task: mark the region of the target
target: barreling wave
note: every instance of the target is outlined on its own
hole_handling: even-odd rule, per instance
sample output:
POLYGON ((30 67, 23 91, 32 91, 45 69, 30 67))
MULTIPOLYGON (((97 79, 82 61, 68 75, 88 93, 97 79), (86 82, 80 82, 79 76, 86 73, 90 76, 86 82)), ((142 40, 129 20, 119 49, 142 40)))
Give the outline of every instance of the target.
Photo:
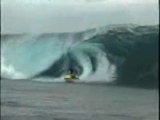
POLYGON ((80 80, 94 81, 99 80, 108 81, 112 81, 112 77, 114 76, 115 66, 110 64, 106 57, 106 53, 102 49, 103 46, 99 43, 88 43, 84 42, 86 37, 86 35, 79 37, 81 35, 69 34, 41 34, 39 35, 2 35, 1 39, 2 45, 1 44, 2 49, 1 54, 2 61, 1 62, 1 73, 2 77, 12 79, 25 79, 34 78, 34 79, 47 77, 52 78, 53 82, 54 80, 63 78, 64 74, 72 67, 76 73, 80 76, 80 80), (106 65, 109 67, 102 67, 106 65))
MULTIPOLYGON (((159 26, 147 26, 125 25, 115 25, 102 28, 89 30, 84 32, 74 33, 35 34, 33 35, 29 34, 15 35, 1 35, 1 77, 5 78, 14 79, 30 79, 41 80, 46 81, 47 79, 51 81, 64 81, 63 78, 70 67, 79 75, 80 79, 79 81, 91 82, 94 81, 101 81, 110 82, 115 80, 119 78, 124 78, 124 72, 126 68, 125 66, 128 61, 134 52, 139 49, 139 47, 142 43, 141 49, 145 48, 147 45, 151 46, 150 53, 154 52, 157 57, 157 49, 159 26)), ((154 58, 154 63, 158 59, 154 58)))

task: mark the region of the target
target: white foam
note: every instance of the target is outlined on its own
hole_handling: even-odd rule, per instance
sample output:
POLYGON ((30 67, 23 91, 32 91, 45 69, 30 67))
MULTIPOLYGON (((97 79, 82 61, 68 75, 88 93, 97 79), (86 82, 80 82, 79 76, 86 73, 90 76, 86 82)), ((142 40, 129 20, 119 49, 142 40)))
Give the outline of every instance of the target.
POLYGON ((9 64, 6 64, 4 57, 1 56, 1 75, 3 75, 3 77, 17 79, 22 78, 20 79, 25 78, 27 77, 22 73, 16 70, 13 65, 9 64))

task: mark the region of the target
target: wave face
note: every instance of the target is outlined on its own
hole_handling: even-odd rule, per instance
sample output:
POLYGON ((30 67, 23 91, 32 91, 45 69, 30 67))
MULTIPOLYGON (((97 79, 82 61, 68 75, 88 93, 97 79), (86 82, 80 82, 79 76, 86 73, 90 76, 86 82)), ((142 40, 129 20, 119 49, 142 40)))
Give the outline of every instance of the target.
MULTIPOLYGON (((127 65, 126 61, 130 60, 130 56, 137 50, 139 49, 139 45, 146 47, 146 45, 151 45, 151 47, 155 48, 157 47, 159 26, 147 26, 125 25, 116 25, 112 26, 109 26, 77 33, 68 33, 32 34, 10 35, 1 35, 1 77, 11 79, 28 79, 30 78, 38 80, 42 80, 47 81, 44 77, 51 81, 64 81, 63 77, 70 67, 80 76, 80 81, 90 82, 93 81, 103 81, 110 82, 115 80, 120 77, 125 76, 123 71, 125 71, 127 65)), ((152 48, 149 50, 151 51, 157 52, 158 49, 152 50, 152 48)), ((156 56, 158 56, 155 52, 156 56)))

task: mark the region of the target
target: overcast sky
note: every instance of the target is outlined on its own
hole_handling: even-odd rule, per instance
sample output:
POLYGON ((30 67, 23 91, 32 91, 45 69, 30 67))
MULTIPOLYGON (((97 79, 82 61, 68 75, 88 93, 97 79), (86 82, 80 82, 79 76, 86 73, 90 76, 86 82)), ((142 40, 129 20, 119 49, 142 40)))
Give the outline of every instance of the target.
POLYGON ((2 33, 14 33, 49 32, 66 32, 79 31, 87 29, 96 27, 105 26, 109 24, 126 24, 128 23, 148 25, 158 24, 159 18, 158 14, 159 16, 158 0, 1 0, 1 29, 2 33))

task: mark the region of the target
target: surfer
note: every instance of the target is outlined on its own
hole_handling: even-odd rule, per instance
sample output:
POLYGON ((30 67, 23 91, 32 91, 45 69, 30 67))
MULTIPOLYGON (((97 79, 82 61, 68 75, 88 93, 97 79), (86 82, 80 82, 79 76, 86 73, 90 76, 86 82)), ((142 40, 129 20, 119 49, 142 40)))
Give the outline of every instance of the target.
POLYGON ((70 68, 68 72, 65 76, 64 78, 66 82, 75 82, 73 81, 78 79, 78 78, 75 73, 73 69, 70 68))

